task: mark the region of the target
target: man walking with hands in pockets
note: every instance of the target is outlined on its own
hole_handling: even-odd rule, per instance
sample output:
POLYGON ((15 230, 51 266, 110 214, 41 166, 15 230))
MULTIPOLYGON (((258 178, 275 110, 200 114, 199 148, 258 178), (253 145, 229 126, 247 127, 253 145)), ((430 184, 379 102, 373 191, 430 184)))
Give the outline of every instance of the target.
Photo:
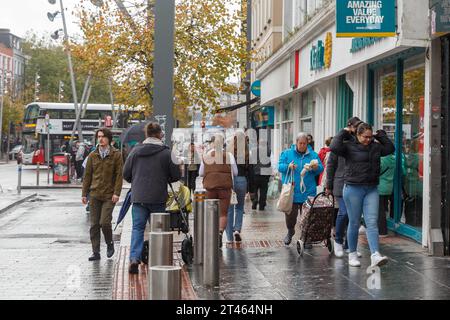
POLYGON ((88 260, 92 261, 100 259, 100 229, 102 230, 107 247, 107 258, 113 257, 114 252, 114 248, 112 236, 112 228, 111 223, 113 210, 120 197, 123 182, 122 175, 122 169, 123 165, 121 152, 110 145, 112 138, 112 134, 110 130, 106 128, 97 129, 96 135, 96 139, 98 143, 98 148, 88 156, 83 184, 82 195, 82 202, 86 205, 88 201, 86 196, 89 192, 90 198, 91 225, 90 232, 93 254, 88 260))

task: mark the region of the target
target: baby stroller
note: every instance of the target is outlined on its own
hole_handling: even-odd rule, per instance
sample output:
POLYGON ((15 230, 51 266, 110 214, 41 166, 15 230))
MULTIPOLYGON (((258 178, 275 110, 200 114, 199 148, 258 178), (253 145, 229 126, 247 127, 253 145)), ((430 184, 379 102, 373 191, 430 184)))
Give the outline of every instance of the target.
POLYGON ((334 210, 334 198, 332 195, 328 196, 323 192, 314 197, 309 197, 307 201, 303 204, 301 217, 300 220, 300 236, 297 242, 297 250, 300 256, 302 256, 304 252, 305 244, 317 244, 324 243, 331 255, 333 251, 333 243, 331 239, 331 232, 333 224, 334 210))
POLYGON ((185 238, 182 242, 181 247, 182 260, 188 265, 192 264, 193 260, 193 244, 192 235, 189 234, 189 215, 192 211, 192 203, 190 190, 186 185, 181 184, 177 192, 174 191, 172 184, 169 184, 171 190, 166 204, 166 212, 171 213, 171 226, 172 230, 178 229, 178 233, 182 232, 185 236, 185 238))
MULTIPOLYGON (((182 260, 188 265, 192 264, 193 260, 193 242, 192 237, 189 233, 189 227, 188 216, 192 211, 192 202, 189 188, 181 184, 177 192, 173 188, 172 184, 169 183, 171 191, 169 192, 168 199, 166 203, 166 212, 170 213, 170 228, 174 230, 178 229, 178 233, 182 232, 185 236, 182 242, 181 247, 182 260)), ((149 243, 145 240, 144 245, 143 254, 141 258, 142 261, 147 264, 148 262, 149 243)))

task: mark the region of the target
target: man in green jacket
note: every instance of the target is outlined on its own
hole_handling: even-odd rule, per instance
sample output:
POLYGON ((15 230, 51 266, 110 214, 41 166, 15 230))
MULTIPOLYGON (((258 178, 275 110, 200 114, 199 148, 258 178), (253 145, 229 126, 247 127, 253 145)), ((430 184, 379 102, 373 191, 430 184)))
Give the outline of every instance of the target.
POLYGON ((82 196, 82 200, 83 204, 87 204, 87 194, 90 193, 90 202, 91 222, 90 235, 93 251, 93 255, 87 260, 92 261, 100 259, 100 229, 102 230, 107 247, 107 258, 113 257, 114 252, 114 248, 112 236, 112 228, 111 224, 112 218, 112 213, 115 205, 119 200, 123 181, 122 174, 123 162, 121 152, 110 145, 112 138, 112 134, 110 130, 106 128, 97 129, 96 136, 98 146, 95 151, 90 154, 87 161, 83 183, 82 196))

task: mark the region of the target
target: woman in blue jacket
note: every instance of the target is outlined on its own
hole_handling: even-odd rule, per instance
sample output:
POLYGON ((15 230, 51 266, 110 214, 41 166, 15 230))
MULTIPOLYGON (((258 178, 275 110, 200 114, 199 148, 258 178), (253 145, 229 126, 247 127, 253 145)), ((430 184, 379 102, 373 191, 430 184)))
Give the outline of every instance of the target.
POLYGON ((296 143, 289 149, 283 151, 280 156, 278 168, 278 171, 282 173, 282 179, 284 182, 287 178, 288 171, 293 170, 294 192, 294 198, 292 210, 289 214, 285 214, 286 224, 288 232, 284 240, 285 245, 289 245, 295 232, 295 227, 297 220, 299 210, 301 210, 303 204, 309 196, 316 196, 316 178, 323 170, 323 166, 318 155, 308 144, 308 135, 305 133, 299 133, 297 136, 296 143), (305 166, 311 164, 303 178, 303 184, 301 184, 301 173, 305 166))

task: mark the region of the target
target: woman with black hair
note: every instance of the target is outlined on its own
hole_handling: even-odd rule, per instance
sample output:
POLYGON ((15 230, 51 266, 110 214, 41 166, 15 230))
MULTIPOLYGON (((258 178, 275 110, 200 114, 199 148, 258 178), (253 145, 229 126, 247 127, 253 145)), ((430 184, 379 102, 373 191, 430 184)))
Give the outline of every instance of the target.
POLYGON ((352 128, 348 127, 343 129, 339 133, 333 140, 331 146, 331 151, 337 155, 345 158, 345 172, 343 196, 347 210, 349 221, 347 232, 348 243, 350 252, 349 255, 349 265, 355 267, 360 267, 360 262, 357 255, 358 231, 360 225, 361 215, 363 212, 367 230, 366 232, 371 254, 371 266, 380 266, 387 263, 387 257, 382 256, 379 252, 378 218, 379 204, 379 195, 377 187, 379 183, 380 171, 380 158, 394 153, 395 149, 393 144, 387 136, 385 131, 379 130, 373 136, 373 129, 368 123, 359 123, 356 127, 356 140, 351 136, 352 128))

